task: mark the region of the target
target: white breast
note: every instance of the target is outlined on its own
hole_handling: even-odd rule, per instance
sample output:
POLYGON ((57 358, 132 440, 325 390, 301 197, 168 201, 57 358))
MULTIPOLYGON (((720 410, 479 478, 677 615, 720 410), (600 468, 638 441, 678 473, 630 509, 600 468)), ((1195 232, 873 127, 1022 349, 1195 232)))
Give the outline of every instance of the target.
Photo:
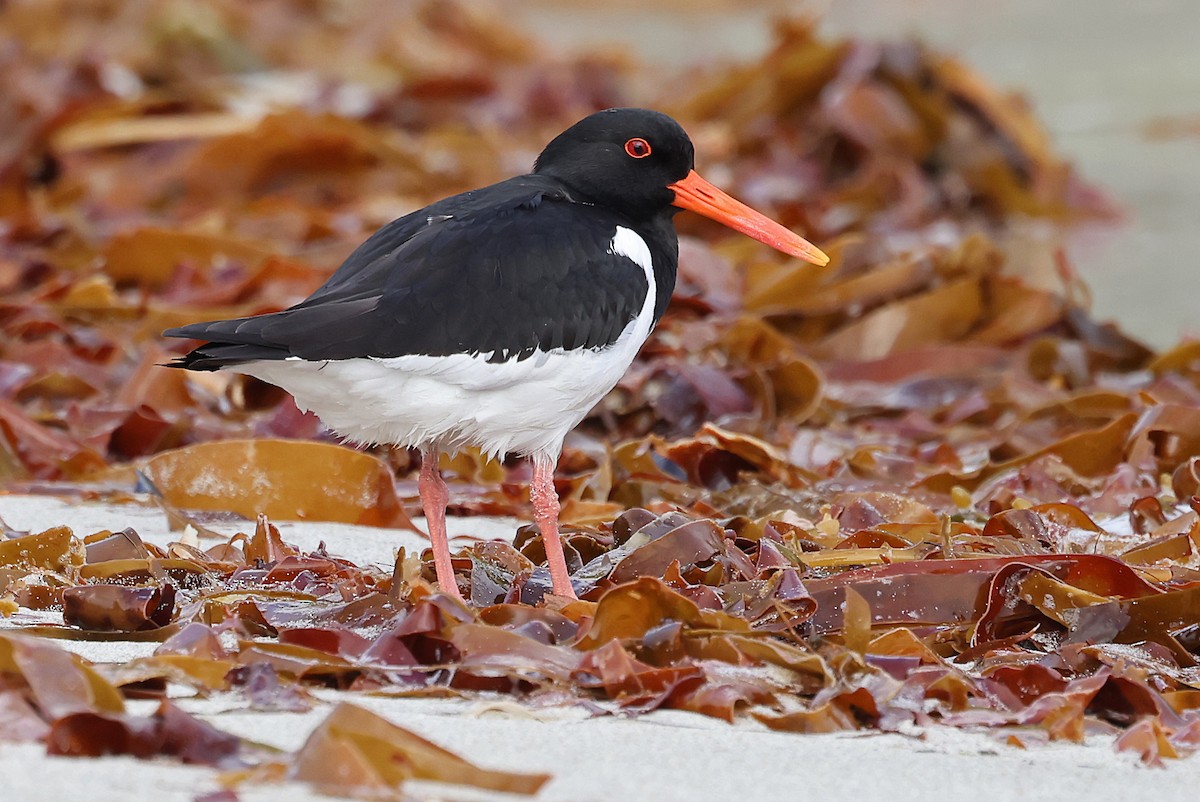
POLYGON ((494 456, 540 454, 557 459, 564 437, 621 378, 653 327, 656 287, 649 247, 633 229, 617 227, 608 251, 628 258, 644 270, 649 289, 642 308, 614 343, 599 349, 554 350, 536 353, 522 360, 488 363, 488 354, 351 359, 308 362, 297 359, 252 362, 232 368, 288 390, 302 409, 311 410, 332 430, 351 441, 364 444, 387 443, 415 447, 437 446, 449 452, 471 444, 494 456))

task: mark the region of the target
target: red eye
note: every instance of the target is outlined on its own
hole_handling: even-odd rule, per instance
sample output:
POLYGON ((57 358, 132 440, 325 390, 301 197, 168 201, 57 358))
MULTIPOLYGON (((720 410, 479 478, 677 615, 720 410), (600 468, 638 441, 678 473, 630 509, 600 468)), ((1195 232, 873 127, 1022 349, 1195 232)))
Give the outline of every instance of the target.
POLYGON ((632 138, 625 143, 624 148, 627 154, 631 157, 637 159, 645 158, 651 154, 651 147, 645 139, 641 138, 632 138))

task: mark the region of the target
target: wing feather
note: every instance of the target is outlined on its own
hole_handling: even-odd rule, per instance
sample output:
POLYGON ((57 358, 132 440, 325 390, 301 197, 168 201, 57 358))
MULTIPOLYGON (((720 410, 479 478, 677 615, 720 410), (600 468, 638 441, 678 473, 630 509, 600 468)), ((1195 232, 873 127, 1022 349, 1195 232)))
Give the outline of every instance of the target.
POLYGON ((537 176, 527 176, 446 200, 389 224, 361 245, 323 286, 298 305, 280 312, 248 318, 200 323, 169 330, 164 335, 210 341, 176 362, 179 367, 210 370, 251 360, 298 358, 314 360, 494 352, 494 360, 556 349, 599 348, 613 342, 641 309, 647 288, 644 270, 629 259, 608 252, 617 225, 630 225, 613 212, 573 202, 537 176))

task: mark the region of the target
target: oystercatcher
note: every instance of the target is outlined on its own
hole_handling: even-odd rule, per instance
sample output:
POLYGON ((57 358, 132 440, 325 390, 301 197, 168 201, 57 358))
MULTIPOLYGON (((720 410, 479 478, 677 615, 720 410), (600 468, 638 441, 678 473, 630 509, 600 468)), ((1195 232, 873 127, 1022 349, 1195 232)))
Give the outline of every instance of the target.
POLYGON ((459 597, 445 529, 447 489, 438 469, 439 453, 475 445, 491 456, 520 455, 532 458, 531 500, 544 541, 554 594, 574 597, 558 531, 559 502, 552 478, 565 436, 618 381, 666 309, 676 280, 678 243, 672 217, 682 208, 707 216, 789 254, 823 266, 829 259, 810 243, 719 190, 694 172, 694 147, 680 124, 660 112, 630 108, 596 112, 567 129, 544 148, 531 173, 442 200, 387 224, 357 248, 325 284, 304 301, 278 313, 189 325, 164 331, 165 336, 207 341, 170 365, 191 370, 232 370, 280 386, 344 439, 360 444, 391 444, 421 449, 422 461, 419 484, 441 590, 459 597))

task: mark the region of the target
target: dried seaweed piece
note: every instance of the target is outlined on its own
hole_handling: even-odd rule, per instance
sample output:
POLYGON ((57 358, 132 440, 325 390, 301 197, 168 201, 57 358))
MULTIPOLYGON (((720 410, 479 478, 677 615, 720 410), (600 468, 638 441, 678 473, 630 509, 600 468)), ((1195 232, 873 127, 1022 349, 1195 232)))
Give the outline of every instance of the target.
POLYGON ((297 644, 243 641, 236 659, 243 665, 251 665, 258 662, 267 662, 279 674, 292 678, 302 678, 344 680, 359 673, 362 669, 353 663, 329 653, 297 644))
POLYGON ((341 629, 310 627, 295 627, 281 630, 278 635, 280 643, 296 645, 315 649, 350 660, 358 659, 372 646, 372 641, 352 631, 341 629))
POLYGON ((671 700, 672 707, 722 719, 733 724, 738 714, 749 708, 775 704, 777 699, 776 694, 780 689, 777 684, 763 677, 749 677, 736 669, 726 670, 718 665, 704 665, 705 679, 704 683, 694 687, 684 687, 677 690, 671 700))
POLYGON ((211 627, 197 622, 190 622, 185 625, 155 649, 155 655, 171 655, 192 656, 204 659, 217 660, 224 659, 227 655, 216 633, 211 627))
POLYGON ((1117 738, 1114 748, 1118 751, 1136 752, 1145 764, 1159 767, 1163 765, 1162 758, 1179 758, 1180 754, 1171 742, 1168 732, 1161 723, 1152 719, 1147 719, 1134 724, 1117 738))
POLYGON ((580 656, 572 650, 543 643, 514 631, 478 624, 462 624, 453 628, 448 638, 460 654, 459 666, 463 670, 478 674, 490 674, 500 673, 514 679, 528 679, 547 678, 566 684, 580 663, 580 656))
POLYGON ((847 683, 829 688, 815 697, 809 709, 774 715, 755 712, 754 717, 771 729, 795 732, 834 732, 878 725, 885 714, 888 702, 900 690, 900 683, 881 673, 866 673, 847 683))
POLYGON ((471 603, 478 606, 485 606, 502 601, 513 586, 514 581, 519 575, 532 573, 535 568, 535 563, 525 555, 506 543, 494 542, 477 543, 472 550, 471 603))
POLYGON ((96 451, 31 419, 19 406, 4 398, 0 398, 0 443, 14 458, 7 473, 20 470, 20 475, 42 478, 79 478, 101 470, 106 466, 103 457, 96 451))
POLYGON ((709 559, 724 550, 725 534, 723 529, 710 520, 695 520, 682 525, 633 549, 612 568, 608 578, 613 582, 620 583, 642 576, 660 577, 672 562, 679 562, 682 569, 709 559))
POLYGON ((73 533, 68 527, 56 527, 43 532, 0 541, 0 566, 20 572, 43 571, 65 574, 82 564, 85 559, 85 553, 81 543, 75 538, 73 533))
POLYGON ((242 548, 244 556, 244 562, 248 565, 269 565, 276 566, 286 559, 297 557, 298 553, 296 549, 283 542, 277 527, 269 522, 267 513, 258 513, 254 534, 243 542, 242 548))
POLYGON ((346 703, 340 703, 313 732, 296 755, 289 773, 290 778, 310 783, 321 792, 364 798, 371 798, 398 790, 405 781, 412 779, 431 780, 515 794, 535 794, 551 777, 545 774, 521 774, 483 769, 409 731, 363 709, 346 703))
POLYGON ((252 709, 263 711, 305 712, 312 707, 312 699, 304 689, 292 682, 281 682, 277 672, 271 662, 259 661, 230 669, 226 678, 230 687, 240 690, 248 700, 252 709))
POLYGON ((145 717, 95 712, 80 712, 69 714, 55 720, 46 738, 48 755, 95 757, 108 754, 127 754, 144 759, 159 755, 175 757, 185 763, 231 768, 240 764, 238 755, 242 748, 241 740, 193 717, 165 699, 152 716, 145 717))
POLYGON ((319 443, 277 440, 245 440, 200 444, 155 455, 142 468, 171 504, 187 508, 233 510, 251 518, 262 513, 272 518, 329 520, 370 525, 414 528, 396 498, 390 471, 374 457, 342 447, 319 443), (318 486, 322 493, 312 492, 318 486))
POLYGON ((693 438, 673 444, 665 450, 665 456, 688 471, 693 482, 703 487, 719 486, 718 470, 730 475, 723 476, 726 484, 741 471, 752 468, 788 486, 803 486, 813 477, 790 462, 776 447, 758 438, 722 429, 714 424, 705 423, 693 438), (725 466, 705 465, 706 460, 712 461, 716 455, 730 455, 741 462, 725 466))
POLYGON ((157 754, 159 747, 153 722, 146 718, 89 712, 75 712, 54 720, 47 737, 47 753, 53 755, 83 757, 97 757, 108 754, 128 754, 145 760, 157 754))
POLYGON ((20 692, 6 689, 0 692, 0 742, 34 742, 44 739, 50 728, 20 692))
POLYGON ((168 280, 176 267, 183 262, 212 269, 229 261, 242 264, 250 268, 256 267, 270 252, 270 248, 259 244, 240 241, 233 238, 148 226, 118 234, 109 241, 104 254, 107 275, 119 282, 134 282, 151 287, 160 286, 168 280))
POLYGON ((115 667, 102 667, 106 679, 116 686, 122 687, 154 680, 164 680, 193 688, 203 693, 227 689, 230 685, 227 676, 236 664, 232 660, 204 655, 195 655, 158 653, 152 656, 139 658, 115 667))
POLYGON ((114 559, 87 563, 79 568, 78 575, 81 580, 117 584, 133 584, 156 583, 168 578, 182 587, 192 590, 208 587, 215 578, 208 559, 203 563, 186 559, 150 557, 146 559, 114 559))
POLYGON ((1193 541, 1189 532, 1163 536, 1127 550, 1121 556, 1126 562, 1136 565, 1146 565, 1165 562, 1186 563, 1193 554, 1193 541))
POLYGON ((63 616, 66 623, 86 630, 136 631, 160 628, 172 622, 175 614, 175 590, 172 584, 149 588, 131 588, 112 585, 91 585, 68 588, 63 591, 63 616))
POLYGON ((514 604, 501 604, 487 607, 479 611, 479 620, 484 623, 512 630, 549 643, 566 643, 574 639, 580 628, 576 622, 559 612, 545 608, 538 608, 514 604))
POLYGON ((1152 641, 1179 648, 1173 642, 1172 633, 1195 624, 1200 603, 1200 586, 1127 600, 1114 601, 1081 609, 1071 627, 1073 639, 1078 640, 1084 637, 1093 642, 1114 641, 1120 643, 1135 643, 1141 641, 1152 641))
POLYGON ((653 666, 633 657, 614 638, 602 646, 587 653, 580 661, 573 678, 580 687, 602 689, 608 697, 619 703, 623 708, 644 712, 666 705, 675 694, 690 692, 703 684, 704 672, 700 666, 687 661, 665 666, 653 666))
POLYGON ((143 559, 149 557, 150 553, 136 531, 131 528, 127 528, 119 532, 104 534, 100 533, 84 539, 86 558, 87 563, 94 563, 117 559, 143 559))
POLYGON ((689 632, 682 642, 689 656, 697 660, 717 660, 735 665, 767 665, 786 670, 791 675, 794 689, 803 694, 813 694, 834 681, 835 677, 829 665, 820 655, 808 648, 788 643, 772 638, 754 637, 744 634, 732 633, 689 632))
MULTIPOLYGON (((820 606, 813 620, 819 631, 836 631, 841 621, 831 610, 840 610, 843 586, 851 585, 870 602, 874 624, 955 624, 978 620, 983 614, 989 597, 1000 598, 1004 594, 995 580, 1007 566, 1024 565, 1043 570, 1084 591, 1103 596, 1137 597, 1156 594, 1160 591, 1118 560, 1100 555, 1032 555, 1023 557, 940 560, 868 568, 847 572, 825 579, 810 580, 805 584, 820 606)), ((1009 576, 1005 573, 999 585, 1009 576)))
POLYGON ((30 636, 0 632, 0 672, 18 677, 43 715, 52 719, 78 712, 122 713, 125 708, 120 693, 81 658, 52 644, 30 636))
POLYGON ((575 645, 579 649, 590 650, 606 644, 613 639, 641 639, 646 633, 666 620, 678 621, 688 627, 744 632, 749 630, 749 624, 743 620, 718 611, 702 610, 693 602, 672 590, 657 579, 644 577, 606 591, 596 606, 591 626, 575 645))

